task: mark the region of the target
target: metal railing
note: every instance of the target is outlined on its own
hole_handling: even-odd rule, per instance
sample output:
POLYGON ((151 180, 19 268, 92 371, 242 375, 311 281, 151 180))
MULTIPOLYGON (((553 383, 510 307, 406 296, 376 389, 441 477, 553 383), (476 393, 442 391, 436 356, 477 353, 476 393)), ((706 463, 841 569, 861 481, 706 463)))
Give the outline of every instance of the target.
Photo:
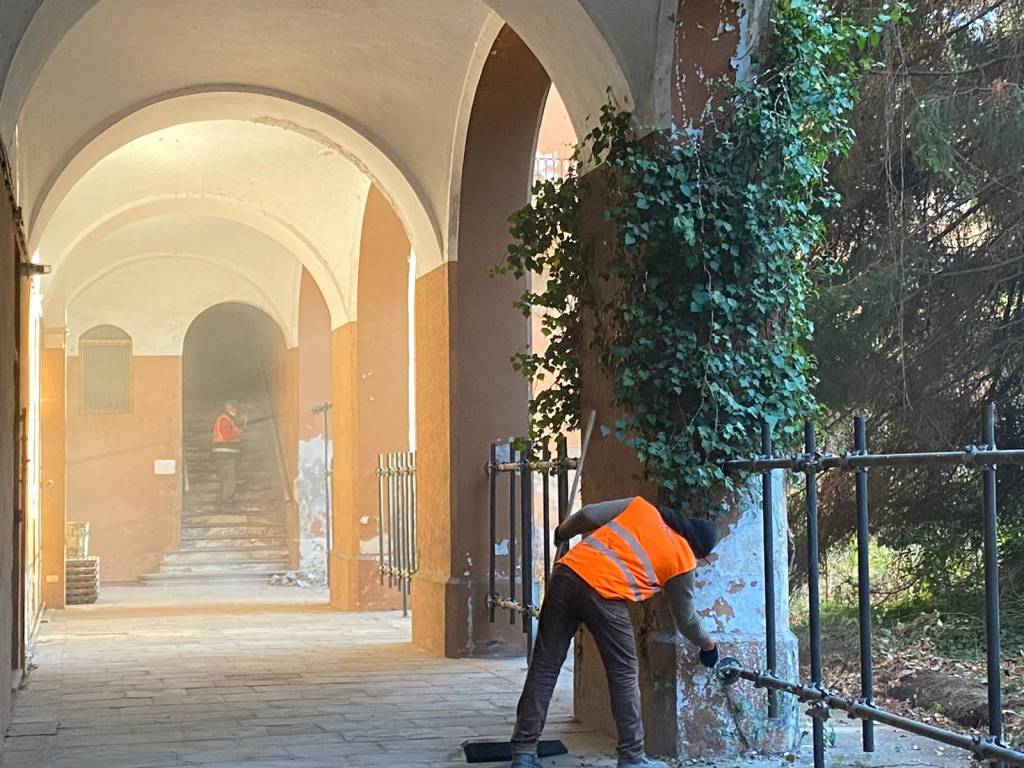
POLYGON ((377 472, 378 480, 378 519, 379 571, 380 583, 401 591, 403 616, 408 616, 408 601, 411 590, 411 579, 418 569, 416 497, 416 452, 393 452, 379 455, 377 472))
POLYGON ((520 440, 491 443, 489 460, 486 467, 489 478, 489 620, 494 624, 497 609, 507 610, 510 624, 521 621, 529 657, 533 647, 534 619, 540 615, 540 601, 536 565, 542 564, 541 579, 546 580, 551 571, 554 528, 568 517, 571 505, 569 471, 577 466, 577 460, 568 456, 566 439, 562 437, 553 447, 520 440), (540 477, 540 520, 535 520, 535 480, 540 477), (507 506, 499 503, 499 476, 508 477, 507 488, 502 494, 507 500, 507 506), (552 480, 555 481, 554 497, 555 505, 552 510, 552 480), (536 524, 540 526, 539 553, 536 524), (541 563, 534 559, 539 554, 541 563))
POLYGON ((773 453, 769 427, 761 426, 761 453, 746 460, 726 462, 726 470, 762 473, 767 667, 763 672, 745 669, 733 660, 722 661, 722 674, 727 685, 743 678, 768 691, 769 715, 777 713, 776 692, 788 693, 811 706, 814 768, 825 767, 824 721, 834 709, 862 720, 862 746, 864 752, 874 752, 874 722, 878 722, 971 752, 976 759, 992 761, 992 766, 1024 765, 1024 753, 1002 745, 1002 726, 997 480, 999 464, 1024 464, 1024 450, 1005 450, 995 447, 995 408, 990 405, 984 411, 981 444, 954 451, 872 454, 868 451, 865 420, 859 416, 854 421, 854 450, 840 455, 818 452, 814 423, 808 422, 805 429, 804 453, 785 456, 773 453), (989 734, 984 738, 962 734, 879 709, 873 702, 869 542, 868 472, 871 467, 907 468, 952 467, 974 467, 980 474, 984 536, 983 554, 986 603, 986 655, 989 734), (846 698, 824 686, 822 663, 817 486, 819 475, 832 470, 854 472, 857 516, 858 606, 860 653, 860 698, 846 698), (810 655, 811 680, 805 683, 788 681, 776 677, 776 609, 774 601, 774 554, 771 535, 774 516, 772 488, 772 471, 787 470, 804 474, 807 536, 810 655))

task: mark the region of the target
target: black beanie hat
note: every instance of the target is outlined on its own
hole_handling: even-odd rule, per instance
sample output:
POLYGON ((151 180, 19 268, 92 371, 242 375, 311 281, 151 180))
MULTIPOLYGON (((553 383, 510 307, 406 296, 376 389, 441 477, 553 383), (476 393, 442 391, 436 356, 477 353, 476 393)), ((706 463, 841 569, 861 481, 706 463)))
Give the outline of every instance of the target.
POLYGON ((658 509, 667 525, 686 540, 693 550, 695 556, 699 559, 706 559, 713 551, 719 540, 719 535, 717 527, 713 521, 703 518, 691 518, 683 513, 671 508, 659 505, 658 509))

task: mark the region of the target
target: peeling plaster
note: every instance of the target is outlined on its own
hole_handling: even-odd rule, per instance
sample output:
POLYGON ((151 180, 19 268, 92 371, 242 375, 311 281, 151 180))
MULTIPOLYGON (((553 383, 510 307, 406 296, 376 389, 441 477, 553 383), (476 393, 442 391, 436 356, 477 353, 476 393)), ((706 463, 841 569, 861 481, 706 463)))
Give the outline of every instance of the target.
MULTIPOLYGON (((324 481, 324 469, 325 441, 321 435, 310 439, 299 441, 298 475, 296 481, 299 512, 299 569, 318 583, 326 583, 327 563, 327 499, 324 481)), ((332 449, 330 441, 326 446, 329 453, 332 449)))

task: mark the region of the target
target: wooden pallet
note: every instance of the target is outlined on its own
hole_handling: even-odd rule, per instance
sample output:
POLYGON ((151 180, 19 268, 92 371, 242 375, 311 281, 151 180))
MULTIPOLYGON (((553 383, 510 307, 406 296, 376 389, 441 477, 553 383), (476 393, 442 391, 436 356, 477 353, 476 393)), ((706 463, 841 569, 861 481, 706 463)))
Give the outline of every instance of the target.
POLYGON ((95 556, 84 558, 70 558, 65 561, 65 578, 66 582, 65 601, 67 605, 91 604, 97 602, 99 591, 99 558, 95 556))

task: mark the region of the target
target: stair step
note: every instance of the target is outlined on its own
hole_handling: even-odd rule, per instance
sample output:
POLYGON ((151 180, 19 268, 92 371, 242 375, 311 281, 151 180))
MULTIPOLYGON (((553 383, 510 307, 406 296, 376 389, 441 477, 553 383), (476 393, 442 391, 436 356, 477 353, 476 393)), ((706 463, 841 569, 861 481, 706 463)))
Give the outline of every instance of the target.
POLYGON ((215 526, 190 526, 182 528, 182 542, 191 542, 215 540, 219 538, 248 538, 265 540, 278 539, 287 540, 283 526, 262 526, 258 525, 244 526, 215 526))
POLYGON ((186 584, 195 583, 199 584, 214 583, 268 583, 273 576, 279 574, 281 571, 267 571, 260 573, 256 572, 250 573, 163 573, 143 574, 139 579, 145 584, 156 586, 175 584, 186 584))
POLYGON ((278 573, 288 571, 290 562, 285 558, 277 559, 259 560, 239 562, 224 562, 219 559, 181 563, 161 563, 159 572, 163 574, 170 573, 195 573, 199 574, 222 573, 278 573))
POLYGON ((208 536, 196 537, 181 537, 181 551, 187 551, 256 550, 272 549, 276 551, 287 550, 287 538, 283 536, 255 536, 245 534, 241 535, 212 537, 208 536))
POLYGON ((264 546, 243 548, 238 546, 227 549, 191 549, 165 553, 162 567, 176 565, 196 565, 215 564, 232 566, 253 563, 262 563, 282 561, 287 562, 289 555, 287 549, 283 547, 270 547, 264 546))

